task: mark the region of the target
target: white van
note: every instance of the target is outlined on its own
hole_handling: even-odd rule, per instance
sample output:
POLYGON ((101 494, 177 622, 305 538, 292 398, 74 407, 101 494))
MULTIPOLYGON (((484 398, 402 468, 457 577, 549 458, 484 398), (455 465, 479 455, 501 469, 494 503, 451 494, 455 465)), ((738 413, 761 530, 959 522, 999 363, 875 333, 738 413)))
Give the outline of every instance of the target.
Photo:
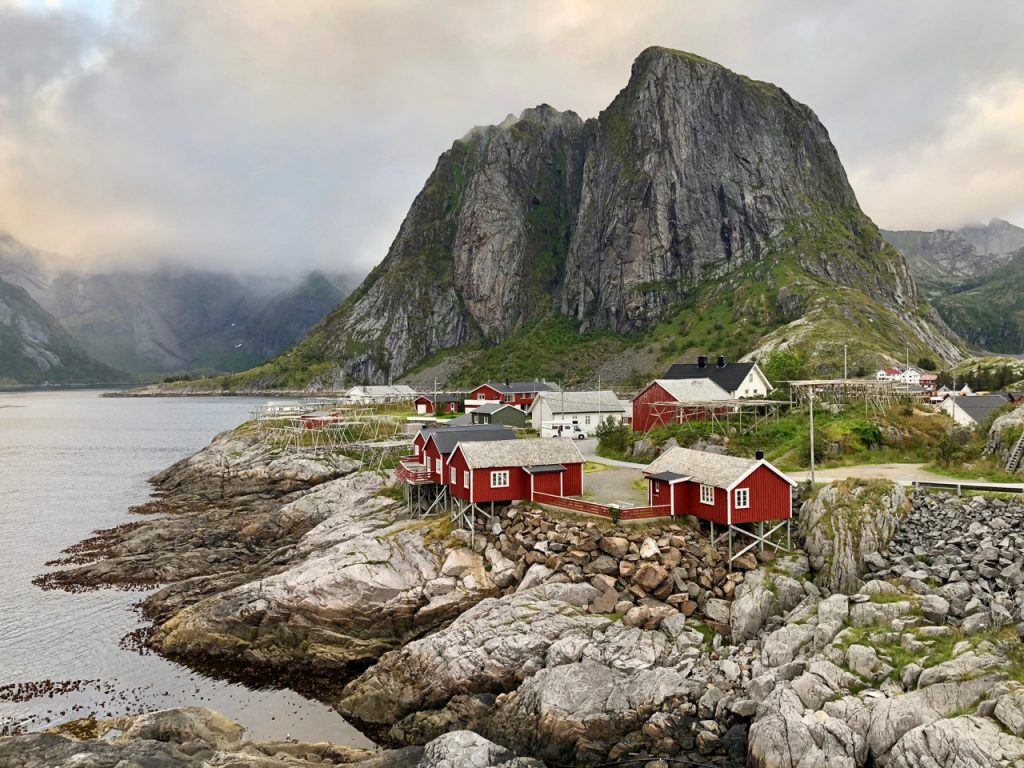
POLYGON ((584 439, 589 436, 576 422, 568 421, 550 421, 542 424, 541 433, 541 437, 567 437, 575 439, 584 439))

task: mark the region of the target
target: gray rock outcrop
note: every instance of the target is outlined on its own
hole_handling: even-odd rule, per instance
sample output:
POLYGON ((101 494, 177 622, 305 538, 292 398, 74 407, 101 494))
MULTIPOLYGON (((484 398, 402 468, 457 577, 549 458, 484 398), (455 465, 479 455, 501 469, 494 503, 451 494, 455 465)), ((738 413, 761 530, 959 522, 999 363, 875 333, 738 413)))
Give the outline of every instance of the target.
POLYGON ((154 768, 208 768, 212 766, 245 766, 249 768, 318 768, 341 765, 370 768, 544 768, 542 763, 533 759, 520 757, 474 733, 463 731, 447 733, 425 745, 374 755, 367 751, 327 743, 255 742, 246 740, 241 726, 208 709, 189 707, 109 720, 87 720, 70 723, 50 732, 0 738, 0 763, 11 768, 154 768))
POLYGON ((798 520, 799 528, 805 540, 804 546, 819 585, 831 592, 853 593, 860 587, 867 565, 865 560, 887 546, 908 506, 906 496, 901 486, 888 481, 853 481, 836 482, 822 489, 801 507, 798 520))

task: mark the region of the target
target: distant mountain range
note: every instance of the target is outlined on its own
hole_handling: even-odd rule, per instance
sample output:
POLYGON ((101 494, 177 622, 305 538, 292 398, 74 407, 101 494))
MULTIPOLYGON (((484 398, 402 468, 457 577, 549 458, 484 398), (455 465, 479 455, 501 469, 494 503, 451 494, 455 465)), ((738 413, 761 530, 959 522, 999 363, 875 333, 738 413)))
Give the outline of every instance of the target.
POLYGON ((1016 354, 1024 354, 1024 229, 999 219, 994 219, 986 225, 967 226, 957 230, 915 231, 882 231, 885 239, 906 256, 917 284, 950 326, 971 345, 989 351, 1016 354))
POLYGON ((10 236, 0 234, 0 279, 24 289, 39 306, 55 318, 82 349, 96 360, 140 379, 159 378, 169 373, 232 372, 257 364, 292 346, 349 293, 350 277, 316 271, 293 278, 241 276, 228 273, 169 267, 78 273, 61 267, 61 258, 25 246, 10 236))
POLYGON ((0 386, 24 385, 37 386, 47 385, 56 386, 108 384, 127 380, 126 376, 91 358, 55 319, 33 300, 26 290, 0 279, 0 386))

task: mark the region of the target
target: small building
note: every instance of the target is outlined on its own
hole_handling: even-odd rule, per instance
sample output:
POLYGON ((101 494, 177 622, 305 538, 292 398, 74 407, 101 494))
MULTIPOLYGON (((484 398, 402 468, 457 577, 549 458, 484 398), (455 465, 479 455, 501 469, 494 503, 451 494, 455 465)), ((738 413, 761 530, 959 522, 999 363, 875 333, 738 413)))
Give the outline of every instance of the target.
POLYGON ((434 394, 422 394, 413 399, 413 406, 418 415, 431 415, 460 413, 464 411, 465 393, 438 393, 434 394))
POLYGON ((693 380, 708 379, 726 391, 731 399, 750 398, 765 398, 774 388, 756 363, 729 363, 725 356, 719 356, 713 364, 708 356, 699 356, 696 363, 691 364, 681 363, 673 364, 662 379, 675 380, 693 380))
POLYGON ((933 373, 922 373, 919 378, 919 385, 930 393, 933 393, 936 389, 938 385, 938 375, 933 373))
POLYGON ((621 422, 625 414, 625 408, 614 392, 610 390, 600 391, 566 391, 555 393, 539 393, 528 411, 533 429, 540 430, 545 423, 556 420, 577 423, 586 433, 592 433, 598 424, 610 418, 615 422, 621 422))
POLYGON ((652 506, 669 505, 672 516, 690 515, 723 526, 790 520, 792 516, 792 488, 797 484, 763 458, 750 459, 714 454, 675 446, 662 454, 643 471, 648 483, 649 501, 652 506))
POLYGON ((876 372, 875 380, 882 381, 901 381, 903 373, 899 368, 885 368, 876 372))
POLYGON ((676 407, 667 407, 665 403, 708 402, 731 400, 730 393, 707 377, 696 379, 661 379, 650 382, 632 401, 632 427, 634 432, 647 432, 652 428, 704 418, 703 413, 676 407))
POLYGON ((974 429, 987 421, 996 411, 1011 402, 1007 397, 1000 395, 981 395, 973 396, 948 397, 937 408, 950 416, 958 426, 970 429, 974 429))
POLYGON ((468 414, 473 424, 499 424, 517 428, 525 428, 527 424, 527 414, 522 410, 514 405, 505 403, 489 402, 474 409, 468 414))
POLYGON ((351 404, 374 405, 405 402, 413 401, 417 394, 409 385, 360 385, 353 387, 346 391, 345 396, 351 404))
POLYGON ((584 458, 572 440, 564 438, 508 440, 481 442, 460 442, 450 458, 447 480, 451 494, 455 499, 473 505, 491 502, 500 503, 533 499, 536 493, 562 497, 580 495, 582 491, 582 472, 584 458))
POLYGON ((922 373, 914 368, 908 368, 901 373, 900 377, 900 381, 905 384, 912 386, 920 386, 921 383, 922 373))
POLYGON ((514 431, 502 425, 471 425, 461 427, 444 426, 421 429, 413 439, 414 455, 401 462, 400 470, 404 468, 406 473, 399 471, 399 477, 407 482, 426 483, 442 485, 448 459, 459 442, 489 441, 513 439, 515 435, 514 431))
POLYGON ((521 382, 503 382, 489 381, 473 389, 465 401, 465 406, 467 411, 489 402, 497 402, 511 404, 525 411, 529 407, 540 392, 555 392, 560 390, 558 385, 541 380, 521 382))

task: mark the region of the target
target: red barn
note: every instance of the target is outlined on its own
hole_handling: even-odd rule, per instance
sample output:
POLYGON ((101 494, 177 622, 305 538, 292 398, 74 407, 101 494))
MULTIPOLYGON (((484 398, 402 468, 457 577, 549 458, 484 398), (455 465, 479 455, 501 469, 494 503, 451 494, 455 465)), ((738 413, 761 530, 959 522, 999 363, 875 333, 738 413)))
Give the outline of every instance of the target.
POLYGON ((539 392, 556 392, 561 390, 557 385, 543 381, 536 380, 529 382, 500 382, 490 381, 477 387, 471 391, 466 401, 467 408, 473 408, 489 402, 500 402, 513 405, 525 410, 531 405, 539 392))
POLYGON ((762 458, 748 459, 721 455, 677 447, 669 450, 645 468, 651 505, 670 505, 671 515, 690 515, 724 526, 787 520, 792 516, 792 487, 797 484, 762 458))
POLYGON ((728 392, 709 378, 693 378, 691 379, 664 379, 654 380, 633 399, 632 426, 634 432, 647 432, 656 427, 703 418, 702 411, 688 411, 683 407, 665 404, 693 402, 710 402, 731 399, 728 392))
POLYGON ((576 496, 582 494, 582 471, 584 459, 573 440, 565 438, 531 439, 465 443, 460 443, 449 459, 447 481, 452 494, 456 499, 473 504, 530 500, 535 492, 563 496, 576 496))

